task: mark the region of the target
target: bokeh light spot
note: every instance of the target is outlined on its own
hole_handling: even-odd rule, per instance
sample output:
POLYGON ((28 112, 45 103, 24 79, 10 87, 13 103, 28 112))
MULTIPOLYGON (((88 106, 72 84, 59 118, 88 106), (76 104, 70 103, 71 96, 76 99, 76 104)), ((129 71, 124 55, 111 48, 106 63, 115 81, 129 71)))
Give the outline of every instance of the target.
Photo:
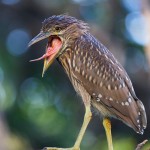
POLYGON ((62 4, 66 2, 65 1, 55 0, 54 1, 44 0, 40 1, 42 0, 34 0, 34 2, 40 7, 44 9, 42 10, 56 9, 62 5, 64 5, 62 4))
POLYGON ((52 135, 60 132, 64 127, 63 118, 61 117, 57 120, 58 116, 59 118, 59 112, 58 114, 57 110, 51 102, 51 99, 55 98, 51 95, 52 93, 48 96, 49 93, 47 89, 44 85, 39 79, 31 77, 31 78, 26 79, 22 84, 21 87, 21 96, 23 100, 21 101, 20 102, 20 108, 28 115, 28 119, 37 125, 38 125, 39 129, 43 132, 48 135, 50 134, 52 135), (50 131, 52 132, 47 132, 50 131), (44 121, 44 125, 43 123, 44 121), (60 124, 61 122, 61 126, 60 124), (51 123, 51 127, 50 125, 51 123), (55 128, 56 126, 56 130, 55 128))
POLYGON ((100 0, 91 0, 93 1, 89 0, 72 0, 73 2, 79 4, 83 6, 87 6, 92 5, 99 1, 100 0))
POLYGON ((14 87, 14 83, 11 83, 13 82, 7 80, 6 82, 4 79, 3 83, 0 83, 0 110, 4 110, 11 107, 13 105, 16 98, 16 93, 17 95, 16 91, 16 88, 14 87))
POLYGON ((122 2, 125 8, 129 11, 140 11, 141 7, 141 0, 122 0, 122 2))
POLYGON ((26 30, 20 29, 16 29, 12 31, 11 31, 8 36, 7 39, 6 45, 8 50, 10 54, 14 56, 18 56, 26 52, 27 50, 27 46, 30 39, 30 36, 26 30))
POLYGON ((23 83, 21 87, 21 92, 24 102, 29 104, 37 108, 41 108, 48 104, 48 93, 46 89, 41 81, 35 78, 30 78, 26 79, 23 83))
POLYGON ((0 84, 4 79, 4 72, 0 66, 0 84))
POLYGON ((2 0, 1 2, 4 4, 8 5, 12 5, 16 4, 21 0, 2 0))
POLYGON ((137 13, 133 12, 135 13, 131 13, 128 15, 127 16, 125 20, 125 23, 127 31, 131 37, 133 41, 137 43, 138 44, 143 45, 147 44, 150 40, 150 36, 148 30, 148 29, 145 18, 140 13, 136 12, 137 13))
POLYGON ((6 93, 2 85, 0 83, 0 104, 2 105, 4 102, 6 98, 6 93))

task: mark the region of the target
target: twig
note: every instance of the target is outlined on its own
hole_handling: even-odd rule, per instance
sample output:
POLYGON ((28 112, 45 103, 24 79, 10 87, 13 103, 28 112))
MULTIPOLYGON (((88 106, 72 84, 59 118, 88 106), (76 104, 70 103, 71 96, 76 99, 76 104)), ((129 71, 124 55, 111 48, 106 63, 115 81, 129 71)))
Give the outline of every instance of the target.
POLYGON ((141 150, 142 147, 146 144, 148 140, 147 139, 145 140, 137 145, 137 146, 135 150, 141 150))

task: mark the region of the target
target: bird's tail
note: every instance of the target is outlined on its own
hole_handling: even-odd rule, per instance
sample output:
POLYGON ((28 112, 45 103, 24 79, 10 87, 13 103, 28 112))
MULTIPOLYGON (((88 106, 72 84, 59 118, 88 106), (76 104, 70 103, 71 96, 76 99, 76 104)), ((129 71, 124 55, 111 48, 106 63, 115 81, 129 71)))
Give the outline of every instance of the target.
POLYGON ((147 124, 147 119, 144 105, 143 104, 140 100, 136 98, 132 103, 133 103, 132 106, 133 106, 131 111, 130 112, 130 118, 128 118, 129 120, 128 119, 129 123, 128 121, 129 124, 128 125, 132 127, 137 133, 142 134, 144 133, 144 129, 146 128, 147 124))
POLYGON ((138 114, 139 116, 139 126, 138 124, 139 129, 139 133, 143 134, 144 130, 147 126, 147 119, 146 115, 145 108, 142 102, 138 99, 139 100, 136 100, 137 105, 139 110, 138 114))

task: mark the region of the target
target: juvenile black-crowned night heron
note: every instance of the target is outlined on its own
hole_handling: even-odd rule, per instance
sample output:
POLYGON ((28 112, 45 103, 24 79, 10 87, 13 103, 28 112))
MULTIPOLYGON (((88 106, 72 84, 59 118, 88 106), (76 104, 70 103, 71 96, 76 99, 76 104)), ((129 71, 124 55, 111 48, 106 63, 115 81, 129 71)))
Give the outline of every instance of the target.
POLYGON ((108 144, 109 150, 113 150, 111 131, 111 123, 109 118, 112 117, 119 119, 132 128, 138 133, 143 134, 144 130, 147 125, 147 120, 146 116, 145 109, 142 103, 136 96, 131 82, 129 77, 124 69, 120 64, 114 57, 112 53, 100 42, 92 35, 90 34, 88 25, 82 21, 78 20, 73 17, 65 15, 60 15, 56 16, 53 16, 45 20, 44 20, 41 31, 36 37, 32 39, 28 46, 30 46, 48 37, 48 41, 45 54, 41 57, 31 61, 36 61, 44 59, 43 76, 45 72, 55 59, 57 58, 64 68, 68 76, 76 91, 81 97, 84 103, 85 107, 85 114, 83 123, 80 131, 76 141, 72 148, 57 148, 47 147, 46 150, 61 150, 65 149, 70 150, 79 150, 82 139, 86 129, 91 119, 92 115, 91 110, 91 106, 98 110, 103 117, 103 123, 106 133, 108 144))

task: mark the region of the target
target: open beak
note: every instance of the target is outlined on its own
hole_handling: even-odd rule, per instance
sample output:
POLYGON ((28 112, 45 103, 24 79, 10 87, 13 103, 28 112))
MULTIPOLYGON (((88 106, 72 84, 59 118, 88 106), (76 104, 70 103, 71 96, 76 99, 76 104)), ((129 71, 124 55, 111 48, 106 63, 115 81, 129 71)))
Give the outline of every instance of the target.
POLYGON ((29 62, 38 61, 44 59, 44 63, 42 75, 43 78, 44 74, 51 64, 52 64, 56 57, 58 57, 59 52, 62 46, 62 42, 60 38, 57 36, 48 34, 41 32, 29 42, 28 46, 30 46, 46 38, 49 38, 48 43, 46 47, 46 49, 45 54, 41 57, 37 59, 32 60, 29 62))

